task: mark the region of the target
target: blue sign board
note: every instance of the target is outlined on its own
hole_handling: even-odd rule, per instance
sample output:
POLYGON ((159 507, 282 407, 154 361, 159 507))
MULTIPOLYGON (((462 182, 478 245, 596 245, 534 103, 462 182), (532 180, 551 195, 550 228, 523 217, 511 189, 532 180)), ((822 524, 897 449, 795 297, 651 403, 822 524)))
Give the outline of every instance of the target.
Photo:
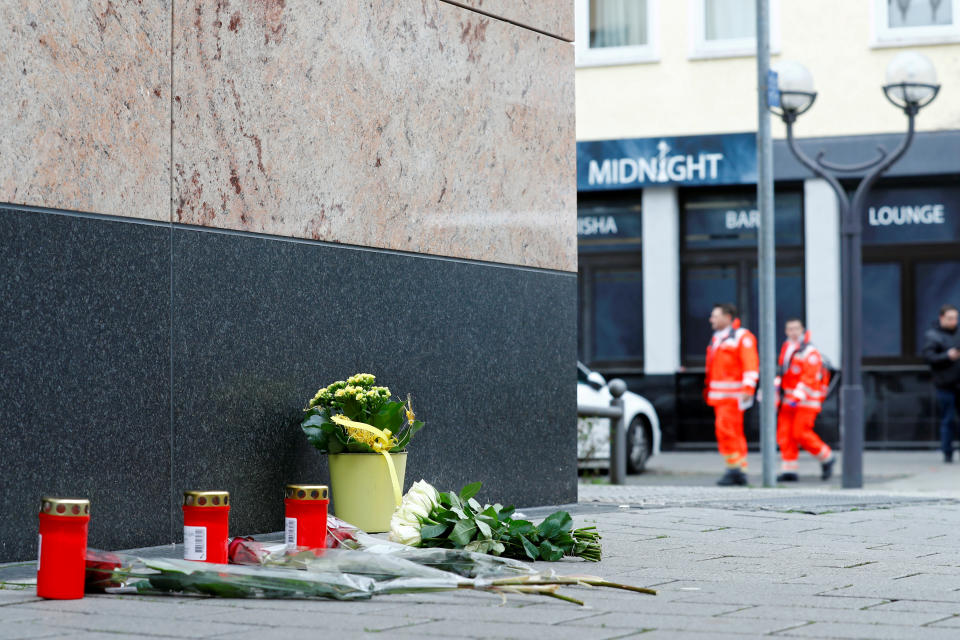
POLYGON ((766 91, 767 97, 767 105, 771 108, 780 108, 781 106, 778 73, 771 69, 768 70, 766 91))
POLYGON ((951 243, 960 241, 960 188, 875 188, 869 193, 862 223, 863 244, 951 243))
MULTIPOLYGON (((755 190, 738 193, 712 193, 704 191, 692 194, 685 200, 683 216, 683 233, 684 247, 689 249, 710 248, 756 247, 760 221, 755 190)), ((777 247, 796 246, 802 245, 803 235, 801 196, 799 192, 778 192, 775 197, 775 242, 777 247)))
POLYGON ((577 224, 578 246, 579 252, 628 251, 640 251, 642 244, 642 223, 639 207, 600 207, 583 207, 578 213, 577 224))
POLYGON ((658 185, 715 185, 756 183, 757 176, 756 138, 755 133, 741 133, 695 136, 627 139, 577 142, 578 191, 600 191, 632 189, 658 185))

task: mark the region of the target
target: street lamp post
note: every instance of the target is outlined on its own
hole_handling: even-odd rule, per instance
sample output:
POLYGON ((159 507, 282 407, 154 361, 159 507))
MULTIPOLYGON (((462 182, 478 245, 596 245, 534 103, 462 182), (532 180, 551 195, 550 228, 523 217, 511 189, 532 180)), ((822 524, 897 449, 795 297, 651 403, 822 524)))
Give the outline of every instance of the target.
POLYGON ((816 96, 811 73, 797 62, 784 62, 777 68, 780 109, 770 108, 785 122, 788 146, 799 162, 830 185, 838 197, 841 226, 841 292, 842 344, 840 403, 840 418, 843 457, 842 484, 844 488, 862 488, 862 456, 864 440, 864 399, 861 370, 862 350, 861 261, 861 229, 867 193, 878 178, 904 154, 912 142, 915 130, 915 118, 920 109, 932 102, 939 90, 933 65, 925 56, 914 52, 903 52, 893 58, 886 71, 886 83, 883 87, 884 94, 890 102, 904 111, 908 121, 907 133, 892 153, 878 147, 877 158, 857 164, 835 164, 825 159, 823 150, 813 160, 799 148, 793 134, 793 126, 798 116, 810 109, 816 96), (854 174, 865 172, 851 200, 841 184, 837 174, 854 174))

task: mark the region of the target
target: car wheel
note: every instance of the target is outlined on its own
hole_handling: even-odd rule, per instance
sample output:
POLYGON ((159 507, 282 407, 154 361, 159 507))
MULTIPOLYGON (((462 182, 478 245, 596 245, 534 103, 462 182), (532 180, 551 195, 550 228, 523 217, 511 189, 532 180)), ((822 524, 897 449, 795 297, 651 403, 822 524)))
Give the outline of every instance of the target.
POLYGON ((645 465, 650 456, 651 446, 649 433, 645 426, 644 420, 640 417, 636 417, 631 423, 627 431, 626 437, 627 445, 627 471, 631 474, 638 474, 644 471, 645 465))

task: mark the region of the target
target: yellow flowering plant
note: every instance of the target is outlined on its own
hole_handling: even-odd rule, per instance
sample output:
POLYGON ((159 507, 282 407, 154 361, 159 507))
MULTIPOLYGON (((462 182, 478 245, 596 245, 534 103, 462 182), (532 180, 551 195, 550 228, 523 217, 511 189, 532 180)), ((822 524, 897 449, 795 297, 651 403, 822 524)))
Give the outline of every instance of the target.
POLYGON ((301 426, 310 443, 321 452, 335 454, 345 452, 397 452, 404 451, 413 435, 423 427, 423 422, 416 419, 409 395, 406 402, 394 400, 389 388, 375 385, 376 379, 374 375, 366 373, 358 373, 345 380, 337 381, 319 390, 309 402, 301 426))

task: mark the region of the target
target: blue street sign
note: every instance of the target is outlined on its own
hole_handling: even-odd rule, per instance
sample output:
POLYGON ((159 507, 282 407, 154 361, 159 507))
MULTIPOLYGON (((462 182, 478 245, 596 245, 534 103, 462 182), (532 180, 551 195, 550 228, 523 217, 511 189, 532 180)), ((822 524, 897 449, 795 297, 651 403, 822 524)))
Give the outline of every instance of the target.
POLYGON ((781 107, 779 86, 778 79, 778 73, 772 69, 769 69, 767 76, 767 99, 768 107, 775 108, 781 107))

